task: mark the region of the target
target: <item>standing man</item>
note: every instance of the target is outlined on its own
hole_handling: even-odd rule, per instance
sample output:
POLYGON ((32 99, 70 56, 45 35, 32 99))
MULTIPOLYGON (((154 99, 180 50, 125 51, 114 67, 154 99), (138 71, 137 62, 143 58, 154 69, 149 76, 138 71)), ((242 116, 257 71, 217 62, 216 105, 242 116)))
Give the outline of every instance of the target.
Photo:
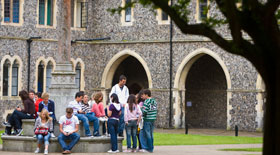
POLYGON ((143 144, 141 141, 143 151, 141 152, 145 152, 147 151, 151 153, 153 152, 154 147, 153 143, 153 139, 154 121, 156 120, 157 114, 157 104, 154 98, 151 97, 151 91, 147 89, 143 91, 142 97, 145 101, 141 109, 144 122, 143 131, 144 131, 143 136, 143 144))
POLYGON ((112 87, 111 91, 109 95, 110 97, 113 93, 117 94, 117 95, 119 99, 119 101, 121 105, 121 114, 119 123, 119 127, 118 132, 120 137, 123 137, 123 132, 125 124, 124 121, 124 109, 125 105, 127 102, 128 97, 129 95, 129 91, 127 87, 125 86, 127 78, 123 75, 121 75, 119 79, 119 83, 112 87))
POLYGON ((78 119, 82 121, 83 123, 83 125, 85 129, 85 135, 88 137, 92 136, 91 135, 89 127, 89 122, 87 117, 85 116, 83 111, 82 110, 81 102, 82 102, 84 95, 84 93, 80 91, 81 92, 77 92, 75 96, 75 100, 70 102, 68 106, 69 107, 73 109, 73 111, 74 115, 78 117, 78 119))
POLYGON ((68 107, 67 109, 66 107, 66 115, 61 116, 59 121, 60 127, 60 135, 58 136, 58 140, 60 144, 64 151, 61 153, 66 154, 70 154, 71 152, 71 150, 74 146, 79 140, 80 139, 80 135, 78 134, 77 133, 79 125, 79 122, 77 117, 73 115, 73 109, 68 107), (65 142, 66 139, 71 140, 71 141, 69 145, 68 146, 65 142))

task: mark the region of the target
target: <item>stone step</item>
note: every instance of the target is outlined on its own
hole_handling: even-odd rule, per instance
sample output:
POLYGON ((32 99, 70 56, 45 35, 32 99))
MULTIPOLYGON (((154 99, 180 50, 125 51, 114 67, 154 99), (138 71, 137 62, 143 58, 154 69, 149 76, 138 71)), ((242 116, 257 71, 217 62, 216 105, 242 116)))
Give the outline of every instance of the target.
MULTIPOLYGON (((22 119, 22 123, 23 135, 26 136, 32 136, 34 135, 34 131, 35 119, 22 119)), ((83 126, 83 124, 80 120, 79 129, 79 131, 77 132, 81 137, 85 137, 85 130, 83 126)), ((59 123, 57 122, 55 122, 54 128, 54 132, 55 136, 58 136, 60 134, 59 127, 59 123)), ((100 135, 102 135, 102 131, 103 127, 102 126, 104 122, 99 121, 99 131, 100 135)), ((93 122, 91 122, 89 123, 91 134, 93 134, 93 122)))
MULTIPOLYGON (((71 152, 76 153, 97 153, 106 152, 111 149, 110 137, 107 137, 103 136, 101 137, 81 137, 79 142, 75 145, 71 152)), ((34 152, 37 147, 37 139, 31 136, 10 136, 4 135, 1 137, 3 142, 3 146, 2 150, 4 151, 23 152, 34 152)), ((63 151, 59 143, 57 138, 51 138, 50 140, 49 151, 50 153, 55 152, 61 152, 63 151)), ((122 143, 123 137, 118 137, 118 148, 121 152, 122 150, 122 143)), ((43 152, 44 148, 43 144, 40 149, 40 152, 43 152)))

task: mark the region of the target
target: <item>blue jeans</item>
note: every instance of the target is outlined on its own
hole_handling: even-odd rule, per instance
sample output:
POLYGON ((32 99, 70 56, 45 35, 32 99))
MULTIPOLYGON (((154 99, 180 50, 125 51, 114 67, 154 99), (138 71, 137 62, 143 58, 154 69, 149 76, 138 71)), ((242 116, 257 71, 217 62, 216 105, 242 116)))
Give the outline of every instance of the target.
POLYGON ((134 121, 128 121, 128 125, 127 123, 126 128, 127 148, 131 148, 131 138, 132 136, 133 145, 133 149, 136 149, 137 147, 137 139, 136 135, 137 131, 137 120, 132 120, 134 121))
POLYGON ((38 134, 40 135, 36 135, 37 140, 37 144, 41 144, 44 139, 44 144, 47 145, 49 145, 50 133, 48 133, 48 134, 44 136, 45 135, 38 134))
MULTIPOLYGON (((143 143, 144 143, 146 144, 142 145, 142 148, 145 149, 150 152, 153 152, 154 147, 153 142, 153 134, 154 126, 154 122, 146 121, 144 121, 143 132, 143 143), (147 144, 146 145, 146 146, 143 145, 147 144)), ((142 144, 142 141, 141 142, 142 144)))
POLYGON ((85 114, 85 115, 88 119, 89 122, 93 122, 94 128, 93 135, 99 134, 99 120, 96 116, 95 118, 95 113, 92 112, 90 113, 85 114))
POLYGON ((148 146, 147 148, 147 143, 144 137, 144 129, 142 128, 139 133, 139 138, 141 146, 141 149, 143 149, 147 150, 148 146))
POLYGON ((125 107, 121 106, 121 114, 119 120, 119 125, 118 132, 119 134, 123 134, 124 126, 125 128, 124 115, 124 108, 125 107))
POLYGON ((83 125, 85 129, 85 135, 87 136, 91 136, 89 126, 89 121, 85 114, 75 114, 78 118, 80 120, 83 122, 83 125))
POLYGON ((67 136, 66 136, 62 133, 60 133, 59 137, 58 135, 58 140, 60 144, 64 151, 67 150, 69 150, 70 151, 79 140, 80 139, 80 135, 76 133, 72 133, 71 135, 67 136), (65 140, 66 140, 68 139, 72 140, 71 141, 69 145, 67 146, 65 142, 65 140))
POLYGON ((119 121, 114 119, 110 119, 109 117, 108 123, 108 127, 110 135, 111 141, 112 151, 116 151, 118 148, 117 138, 118 130, 118 125, 119 121))
POLYGON ((10 117, 8 121, 12 126, 14 126, 15 129, 21 129, 22 124, 21 120, 24 119, 33 119, 33 116, 32 115, 28 115, 20 111, 14 110, 14 111, 10 117))

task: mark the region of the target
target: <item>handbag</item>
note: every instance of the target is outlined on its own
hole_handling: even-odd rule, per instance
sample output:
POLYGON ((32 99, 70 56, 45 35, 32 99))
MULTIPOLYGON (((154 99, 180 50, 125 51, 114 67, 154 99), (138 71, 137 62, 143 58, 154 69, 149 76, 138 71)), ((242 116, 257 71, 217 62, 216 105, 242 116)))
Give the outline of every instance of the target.
POLYGON ((41 135, 39 134, 43 135, 47 135, 48 133, 48 128, 41 128, 37 127, 35 130, 35 135, 41 135))

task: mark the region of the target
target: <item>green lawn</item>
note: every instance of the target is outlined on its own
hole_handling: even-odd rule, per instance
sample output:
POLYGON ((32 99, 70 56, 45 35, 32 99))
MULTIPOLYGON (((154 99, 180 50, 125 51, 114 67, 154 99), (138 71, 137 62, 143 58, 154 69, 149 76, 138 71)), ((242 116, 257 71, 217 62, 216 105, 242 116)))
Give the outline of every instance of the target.
MULTIPOLYGON (((158 133, 154 133, 154 145, 158 145, 156 146, 163 145, 204 145, 223 144, 257 144, 257 143, 261 144, 263 141, 262 142, 262 137, 244 137, 224 136, 217 136, 197 135, 192 135, 178 134, 158 133)), ((126 140, 124 140, 122 145, 126 145, 126 140)))
POLYGON ((222 149, 219 151, 239 151, 254 152, 262 152, 262 148, 231 148, 229 149, 222 149))
POLYGON ((0 144, 2 144, 1 134, 4 133, 4 130, 0 130, 0 144))

